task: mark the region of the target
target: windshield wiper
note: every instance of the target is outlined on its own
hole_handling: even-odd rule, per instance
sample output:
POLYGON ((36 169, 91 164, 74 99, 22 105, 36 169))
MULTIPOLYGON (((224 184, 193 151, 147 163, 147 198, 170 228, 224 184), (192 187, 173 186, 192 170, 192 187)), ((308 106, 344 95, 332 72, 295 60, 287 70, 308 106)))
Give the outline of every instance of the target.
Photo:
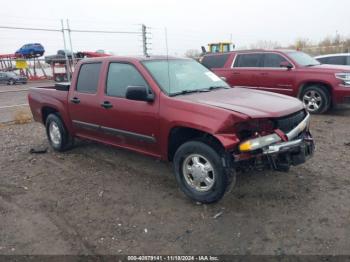
POLYGON ((229 89, 229 87, 227 86, 211 86, 207 89, 209 90, 222 89, 229 89))
POLYGON ((170 96, 174 96, 179 95, 193 93, 203 92, 207 92, 210 90, 206 89, 199 89, 195 90, 183 90, 179 92, 169 94, 170 96))
POLYGON ((318 65, 321 65, 319 64, 307 64, 309 65, 305 65, 305 67, 310 67, 318 65))

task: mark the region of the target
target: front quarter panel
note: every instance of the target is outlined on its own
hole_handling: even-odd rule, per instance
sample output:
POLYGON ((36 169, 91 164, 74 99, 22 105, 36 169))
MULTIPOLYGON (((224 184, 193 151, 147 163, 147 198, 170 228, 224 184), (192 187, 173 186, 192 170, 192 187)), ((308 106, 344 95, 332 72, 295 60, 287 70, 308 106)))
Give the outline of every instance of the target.
POLYGON ((163 94, 161 96, 160 110, 161 114, 161 132, 163 135, 161 139, 162 145, 162 157, 167 158, 168 142, 169 135, 172 129, 176 127, 183 127, 195 129, 212 135, 219 140, 226 150, 231 150, 240 142, 234 131, 234 126, 236 123, 249 119, 246 115, 219 108, 193 103, 172 97, 168 97, 163 94))

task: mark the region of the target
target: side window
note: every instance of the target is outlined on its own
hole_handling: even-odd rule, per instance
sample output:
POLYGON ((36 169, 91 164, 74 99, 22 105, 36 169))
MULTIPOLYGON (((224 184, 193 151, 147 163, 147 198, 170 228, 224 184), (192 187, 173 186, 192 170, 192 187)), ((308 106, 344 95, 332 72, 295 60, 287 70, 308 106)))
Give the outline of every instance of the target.
POLYGON ((327 64, 328 62, 329 57, 328 59, 328 57, 324 57, 322 58, 318 58, 317 60, 322 64, 327 64))
POLYGON ((347 56, 347 61, 346 65, 350 65, 350 56, 347 56))
POLYGON ((234 67, 261 67, 261 62, 262 54, 254 53, 252 54, 238 54, 235 60, 234 67))
POLYGON ((225 64, 229 56, 229 54, 224 54, 220 55, 210 55, 204 56, 201 62, 204 66, 210 69, 211 68, 220 68, 224 67, 225 64))
POLYGON ((148 87, 146 82, 139 72, 133 65, 125 63, 111 63, 109 66, 107 79, 106 94, 109 96, 121 97, 125 97, 127 86, 144 86, 148 87))
POLYGON ((101 63, 86 63, 81 66, 78 77, 76 90, 79 92, 86 93, 91 93, 93 94, 97 92, 97 90, 99 78, 101 66, 101 63))
POLYGON ((280 68, 281 61, 282 62, 288 61, 285 58, 278 54, 272 53, 266 53, 265 55, 264 53, 263 67, 269 67, 276 68, 280 68))
POLYGON ((346 65, 346 57, 344 56, 335 56, 331 57, 328 57, 328 59, 327 64, 340 65, 346 65))

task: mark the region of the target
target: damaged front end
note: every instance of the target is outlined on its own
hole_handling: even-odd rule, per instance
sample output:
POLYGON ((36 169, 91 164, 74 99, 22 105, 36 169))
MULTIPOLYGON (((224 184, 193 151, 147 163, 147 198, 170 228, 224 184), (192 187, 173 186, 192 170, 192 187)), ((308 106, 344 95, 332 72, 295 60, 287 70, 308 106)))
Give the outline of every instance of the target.
POLYGON ((274 119, 269 119, 255 120, 249 123, 245 123, 239 127, 239 133, 241 136, 241 142, 236 150, 233 154, 236 168, 241 170, 252 169, 257 169, 259 170, 268 168, 280 171, 288 171, 291 165, 295 166, 306 162, 313 154, 315 148, 313 139, 309 130, 310 116, 304 109, 300 111, 285 117, 274 119))

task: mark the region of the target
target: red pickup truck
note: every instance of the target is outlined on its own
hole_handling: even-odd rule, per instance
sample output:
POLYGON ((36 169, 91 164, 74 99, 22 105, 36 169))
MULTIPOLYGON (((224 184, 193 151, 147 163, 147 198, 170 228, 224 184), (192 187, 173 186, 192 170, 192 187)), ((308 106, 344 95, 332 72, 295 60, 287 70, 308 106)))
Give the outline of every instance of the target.
POLYGON ((296 97, 303 101, 307 109, 311 113, 324 113, 332 106, 343 104, 350 104, 350 67, 344 66, 326 65, 320 64, 317 60, 302 52, 291 50, 250 50, 246 51, 237 51, 225 53, 216 53, 204 55, 201 60, 202 64, 227 81, 232 86, 239 86, 279 93, 296 97))
POLYGON ((81 60, 76 67, 71 84, 58 84, 49 87, 31 89, 28 96, 30 107, 35 120, 45 124, 49 142, 54 150, 61 151, 71 148, 75 137, 92 140, 132 150, 164 160, 173 162, 175 176, 179 185, 186 195, 197 201, 209 203, 219 200, 233 181, 237 170, 269 168, 287 171, 291 165, 297 165, 305 162, 312 155, 314 148, 313 139, 309 132, 310 117, 299 100, 282 95, 239 88, 231 88, 212 72, 194 60, 165 57, 106 57, 81 60))

